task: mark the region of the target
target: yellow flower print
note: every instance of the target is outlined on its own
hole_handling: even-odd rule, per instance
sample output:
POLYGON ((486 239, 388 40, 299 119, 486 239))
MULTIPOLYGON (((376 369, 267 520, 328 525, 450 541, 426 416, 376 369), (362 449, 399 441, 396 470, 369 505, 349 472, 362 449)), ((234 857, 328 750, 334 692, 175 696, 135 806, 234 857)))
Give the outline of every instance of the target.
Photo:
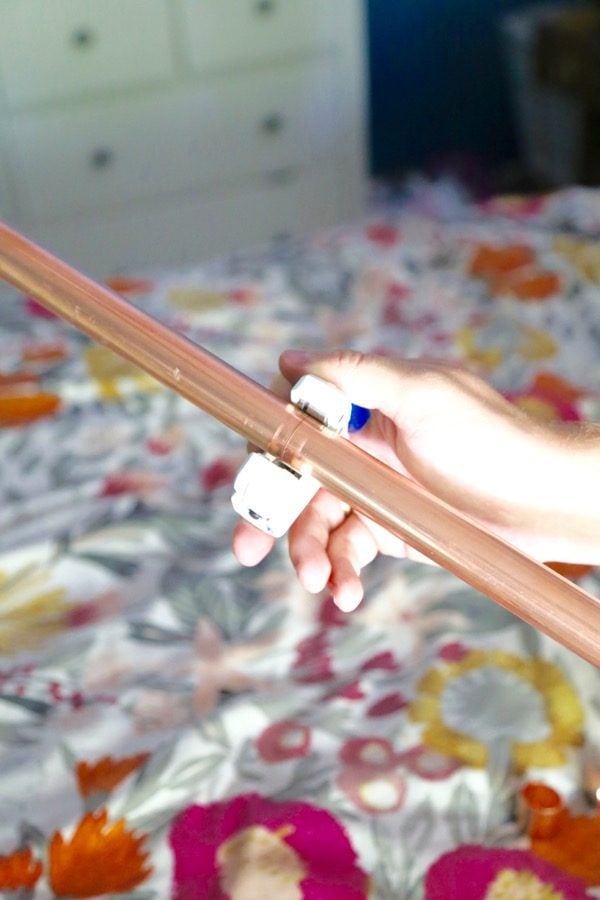
POLYGON ((548 359, 556 355, 558 351, 558 346, 551 334, 544 330, 534 328, 525 324, 521 324, 521 339, 517 351, 526 361, 536 361, 548 359))
POLYGON ((242 830, 223 843, 218 850, 216 856, 219 867, 221 885, 230 897, 248 898, 261 896, 270 892, 281 900, 300 900, 303 894, 300 885, 306 876, 306 869, 298 853, 284 841, 286 836, 295 831, 294 826, 286 825, 274 831, 260 825, 253 825, 242 830))
POLYGON ((227 295, 223 292, 196 287, 174 287, 168 291, 168 300, 173 306, 186 312, 197 313, 201 313, 222 308, 227 303, 227 295))
POLYGON ((503 869, 496 877, 486 891, 484 900, 517 900, 517 898, 526 898, 526 900, 563 900, 564 895, 559 893, 531 872, 519 872, 509 869, 503 869))
POLYGON ((0 653, 9 653, 33 647, 64 628, 65 614, 69 607, 66 588, 58 586, 51 586, 51 574, 48 567, 26 566, 9 575, 0 571, 0 653))
POLYGON ((477 346, 476 331, 468 325, 457 330, 454 335, 455 344, 464 360, 478 368, 486 371, 494 369, 502 363, 503 357, 502 350, 498 347, 490 347, 486 348, 477 346))
POLYGON ((105 400, 121 400, 128 391, 128 387, 132 387, 139 391, 146 392, 154 392, 160 389, 160 385, 150 376, 131 363, 121 358, 107 348, 99 345, 91 344, 84 350, 84 356, 89 375, 95 381, 100 397, 105 400))
POLYGON ((582 277, 600 285, 600 247, 597 240, 586 240, 566 235, 558 235, 554 241, 554 249, 568 260, 582 277))
POLYGON ((417 685, 419 693, 409 710, 412 720, 425 724, 422 742, 434 750, 462 760, 472 766, 485 766, 488 759, 488 748, 492 742, 505 741, 510 745, 513 763, 520 770, 533 766, 546 767, 559 766, 566 763, 566 748, 580 743, 582 737, 583 711, 576 693, 557 666, 538 658, 522 658, 501 650, 473 650, 458 662, 449 662, 428 672, 417 685))

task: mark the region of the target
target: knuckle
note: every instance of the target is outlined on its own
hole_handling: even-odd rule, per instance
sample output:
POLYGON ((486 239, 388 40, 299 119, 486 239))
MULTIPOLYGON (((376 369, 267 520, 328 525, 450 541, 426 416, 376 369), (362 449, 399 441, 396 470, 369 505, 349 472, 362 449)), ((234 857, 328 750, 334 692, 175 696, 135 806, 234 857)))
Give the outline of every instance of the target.
POLYGON ((478 380, 473 374, 456 364, 444 364, 442 365, 429 365, 423 368, 420 373, 420 379, 422 390, 432 396, 441 397, 463 390, 473 383, 478 380))
POLYGON ((360 367, 366 359, 365 354, 359 351, 346 349, 341 349, 333 352, 330 357, 330 361, 335 365, 345 369, 354 369, 360 367))

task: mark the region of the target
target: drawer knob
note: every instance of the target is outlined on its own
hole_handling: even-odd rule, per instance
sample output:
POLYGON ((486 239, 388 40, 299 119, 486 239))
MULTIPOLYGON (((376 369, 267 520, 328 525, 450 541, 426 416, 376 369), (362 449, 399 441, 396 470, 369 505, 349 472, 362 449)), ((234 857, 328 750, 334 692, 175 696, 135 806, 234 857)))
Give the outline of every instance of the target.
POLYGON ((112 149, 107 147, 99 147, 92 152, 90 159, 92 167, 98 170, 104 170, 112 164, 114 160, 114 153, 112 149))
POLYGON ((285 126, 285 117, 279 113, 270 113, 263 118, 261 122, 261 129, 265 134, 274 135, 281 133, 285 126))
POLYGON ((95 41, 95 36, 92 30, 88 28, 83 27, 75 30, 71 36, 71 42, 73 46, 79 49, 87 49, 93 45, 95 41))
POLYGON ((275 11, 276 5, 275 0, 257 0, 255 8, 256 8, 256 12, 260 15, 267 15, 272 13, 275 11))

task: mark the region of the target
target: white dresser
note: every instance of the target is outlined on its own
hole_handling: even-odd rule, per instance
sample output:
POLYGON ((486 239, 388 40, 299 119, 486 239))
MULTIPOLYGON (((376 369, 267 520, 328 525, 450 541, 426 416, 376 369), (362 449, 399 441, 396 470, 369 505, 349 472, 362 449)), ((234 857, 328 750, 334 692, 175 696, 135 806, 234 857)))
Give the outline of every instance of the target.
POLYGON ((363 0, 0 0, 0 215, 61 256, 99 277, 127 270, 185 263, 258 244, 274 236, 301 232, 350 219, 363 209, 366 180, 365 40, 363 0))

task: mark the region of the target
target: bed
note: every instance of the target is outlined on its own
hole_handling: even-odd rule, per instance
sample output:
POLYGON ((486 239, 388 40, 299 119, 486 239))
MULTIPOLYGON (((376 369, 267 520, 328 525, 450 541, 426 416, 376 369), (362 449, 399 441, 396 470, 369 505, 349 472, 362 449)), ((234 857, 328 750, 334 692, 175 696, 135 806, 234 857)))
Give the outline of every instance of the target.
MULTIPOLYGON (((0 328, 0 890, 24 897, 230 898, 240 900, 271 896, 286 900, 553 898, 600 896, 600 679, 597 670, 439 568, 381 559, 365 570, 366 600, 356 614, 342 615, 327 595, 305 595, 291 572, 283 541, 258 569, 240 569, 230 552, 232 481, 246 454, 242 441, 183 400, 46 313, 36 302, 3 286, 0 328)), ((569 420, 600 419, 600 192, 573 188, 542 197, 501 198, 474 205, 446 186, 420 184, 396 196, 380 196, 365 221, 182 270, 131 274, 108 282, 140 307, 266 384, 282 348, 350 347, 412 357, 426 354, 462 361, 535 416, 569 420)), ((599 574, 587 567, 560 568, 595 595, 600 589, 599 574)))

